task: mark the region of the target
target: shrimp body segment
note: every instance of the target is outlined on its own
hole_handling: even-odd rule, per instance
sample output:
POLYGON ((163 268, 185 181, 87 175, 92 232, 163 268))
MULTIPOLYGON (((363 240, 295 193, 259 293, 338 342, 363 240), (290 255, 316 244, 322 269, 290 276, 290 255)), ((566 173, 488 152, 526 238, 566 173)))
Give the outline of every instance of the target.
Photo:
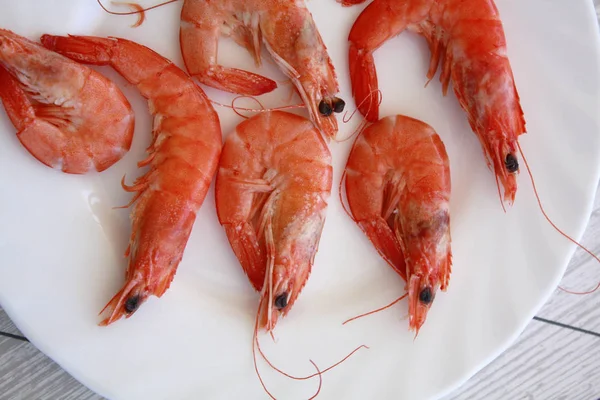
POLYGON ((489 166, 494 171, 498 183, 504 187, 504 201, 512 205, 516 194, 519 165, 516 155, 518 137, 525 132, 525 121, 508 56, 503 26, 496 6, 492 0, 412 0, 406 1, 384 0, 373 0, 358 17, 349 35, 350 46, 349 60, 353 94, 362 113, 370 121, 377 121, 379 108, 375 101, 368 101, 368 96, 379 87, 372 53, 390 38, 408 29, 425 37, 429 44, 431 59, 427 78, 431 80, 441 64, 440 81, 445 95, 451 80, 456 96, 481 144, 489 166))
POLYGON ((430 126, 417 120, 402 116, 385 117, 366 128, 354 143, 346 167, 346 194, 352 216, 382 256, 407 283, 410 328, 418 331, 423 324, 438 288, 446 291, 451 271, 451 243, 449 207, 451 184, 448 155, 440 138, 430 126))
POLYGON ((148 99, 150 112, 154 117, 152 143, 148 149, 149 156, 137 165, 150 167, 147 173, 136 180, 132 186, 123 185, 126 191, 134 192, 132 218, 132 233, 129 247, 126 253, 129 259, 125 285, 108 304, 105 310, 107 316, 101 324, 110 324, 123 316, 130 317, 150 295, 162 296, 169 287, 181 260, 198 210, 203 202, 217 168, 222 144, 221 130, 218 117, 207 97, 188 75, 168 60, 146 47, 127 40, 77 36, 63 37, 44 35, 41 40, 45 46, 81 62, 99 65, 110 65, 131 83, 135 85, 143 96, 148 99))
POLYGON ((319 133, 307 119, 286 112, 274 111, 260 114, 239 124, 236 129, 225 141, 216 182, 216 202, 219 221, 223 226, 233 250, 254 288, 261 292, 260 327, 273 330, 279 316, 287 315, 309 277, 325 220, 332 183, 331 155, 325 142, 319 133))
POLYGON ((251 53, 258 66, 261 62, 261 47, 265 48, 283 73, 289 77, 306 106, 311 119, 326 137, 335 137, 337 130, 337 122, 333 113, 343 111, 345 102, 335 96, 339 91, 336 75, 330 58, 311 14, 302 1, 276 0, 185 0, 181 15, 180 41, 183 58, 188 72, 204 84, 224 91, 253 96, 270 92, 276 88, 275 82, 267 78, 242 70, 220 66, 217 61, 219 36, 229 36, 251 53))
POLYGON ((68 59, 10 31, 0 29, 0 98, 12 123, 17 130, 17 137, 24 147, 38 160, 49 167, 61 170, 66 173, 83 174, 92 171, 103 171, 119 161, 128 151, 132 142, 134 127, 134 115, 129 103, 121 91, 114 83, 90 68, 68 59))

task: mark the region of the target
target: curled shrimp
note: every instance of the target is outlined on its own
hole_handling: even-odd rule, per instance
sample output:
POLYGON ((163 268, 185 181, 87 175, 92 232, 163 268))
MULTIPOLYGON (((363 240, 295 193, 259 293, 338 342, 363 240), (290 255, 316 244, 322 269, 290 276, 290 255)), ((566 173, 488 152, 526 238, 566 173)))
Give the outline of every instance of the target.
POLYGON ((451 190, 451 182, 448 157, 441 139, 430 126, 420 121, 404 116, 393 116, 384 118, 366 128, 354 143, 345 170, 348 205, 353 218, 388 264, 406 281, 409 310, 409 327, 418 333, 424 322, 439 288, 445 291, 448 285, 451 271, 451 243, 449 205, 451 190))
POLYGON ((303 377, 290 375, 273 365, 262 351, 257 336, 260 328, 272 333, 278 321, 289 313, 308 279, 313 265, 324 223, 332 185, 332 169, 330 152, 323 138, 310 121, 302 117, 282 111, 270 111, 259 114, 240 123, 225 141, 219 166, 215 189, 218 218, 224 228, 232 249, 254 288, 261 293, 256 316, 253 340, 254 365, 261 384, 269 396, 273 398, 260 375, 256 361, 256 349, 272 369, 289 378, 302 381, 320 376, 344 362, 360 349, 369 347, 361 345, 340 361, 321 371, 315 366, 317 373, 303 377))
MULTIPOLYGON (((360 13, 349 34, 349 62, 353 93, 357 103, 378 87, 373 52, 391 38, 407 29, 426 37, 431 51, 431 60, 427 78, 432 80, 440 63, 442 70, 440 76, 444 96, 447 92, 450 81, 461 106, 467 114, 470 125, 480 141, 489 166, 494 171, 499 190, 501 184, 504 188, 503 201, 512 205, 516 196, 519 165, 517 157, 517 143, 519 135, 525 133, 525 122, 510 63, 507 54, 506 41, 501 20, 493 0, 413 0, 409 1, 375 0, 360 13)), ((377 105, 368 109, 363 105, 360 110, 370 122, 379 119, 379 109, 377 105)))
POLYGON ((66 58, 8 30, 0 29, 0 97, 10 119, 17 130, 17 137, 22 144, 34 157, 47 166, 73 174, 82 174, 92 171, 103 171, 119 161, 130 149, 134 130, 134 115, 129 103, 119 88, 114 83, 90 68, 66 58))
POLYGON ((280 111, 273 111, 259 114, 239 124, 234 132, 227 137, 224 145, 215 187, 217 214, 233 250, 253 286, 265 300, 261 304, 259 326, 269 331, 274 328, 280 316, 286 316, 296 301, 309 276, 325 221, 327 206, 332 184, 331 155, 324 140, 306 118, 280 111))
POLYGON ((273 80, 247 71, 222 66, 217 63, 218 40, 221 35, 230 36, 240 45, 246 48, 253 56, 257 65, 261 64, 261 47, 267 50, 283 73, 289 77, 307 108, 311 119, 315 125, 326 137, 335 138, 338 129, 335 114, 343 111, 346 102, 336 96, 339 91, 336 75, 329 55, 311 15, 304 2, 281 0, 215 0, 210 2, 198 0, 185 0, 181 15, 180 43, 184 62, 189 73, 204 84, 225 91, 247 95, 260 95, 274 90, 277 85, 273 80))
POLYGON ((154 117, 153 138, 146 159, 138 163, 139 167, 150 166, 148 172, 136 180, 132 186, 123 185, 124 189, 134 193, 132 218, 132 235, 126 254, 130 259, 124 286, 107 305, 103 311, 106 317, 100 324, 106 325, 114 322, 124 316, 130 317, 150 295, 161 297, 169 287, 180 262, 199 208, 203 202, 217 168, 222 142, 219 118, 205 94, 187 74, 168 60, 146 47, 127 40, 76 36, 63 37, 44 35, 41 42, 46 46, 80 62, 98 65, 110 65, 138 89, 148 101, 150 110, 154 117))
MULTIPOLYGON (((600 262, 600 258, 558 227, 546 212, 538 195, 534 179, 518 140, 519 136, 526 133, 524 116, 509 59, 505 35, 499 12, 493 0, 413 0, 409 1, 375 0, 364 9, 355 22, 349 35, 350 47, 349 54, 350 74, 354 96, 362 113, 367 120, 374 121, 378 118, 379 106, 369 107, 359 100, 367 98, 372 91, 378 88, 373 52, 391 38, 406 30, 421 34, 427 41, 432 55, 427 77, 430 82, 441 64, 440 79, 444 96, 451 82, 459 103, 467 115, 470 126, 479 139, 489 167, 494 171, 499 194, 503 208, 514 203, 517 190, 517 175, 520 170, 519 153, 529 176, 542 215, 558 233, 600 262)), ((361 3, 365 0, 337 0, 346 5, 361 3)), ((578 294, 585 294, 589 292, 568 292, 578 294)), ((593 291, 600 288, 599 283, 593 291)))

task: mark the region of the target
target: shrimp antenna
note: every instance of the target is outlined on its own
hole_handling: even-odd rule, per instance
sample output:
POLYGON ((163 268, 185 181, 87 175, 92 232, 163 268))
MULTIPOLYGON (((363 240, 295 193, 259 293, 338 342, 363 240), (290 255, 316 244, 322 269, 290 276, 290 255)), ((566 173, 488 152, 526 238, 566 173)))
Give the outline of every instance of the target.
POLYGON ((256 98, 252 96, 244 95, 240 95, 235 97, 232 101, 231 105, 224 104, 213 100, 209 100, 214 104, 226 108, 230 108, 239 116, 243 118, 248 119, 249 117, 244 115, 240 113, 240 109, 242 111, 254 112, 256 113, 273 111, 280 110, 292 109, 301 108, 306 108, 305 104, 300 104, 284 106, 273 108, 265 108, 263 104, 256 98), (248 98, 254 101, 259 105, 259 109, 248 108, 236 106, 235 103, 238 100, 244 98, 248 98))
POLYGON ((319 394, 321 390, 322 386, 322 374, 317 365, 311 360, 309 360, 313 365, 317 371, 317 373, 319 376, 319 385, 314 395, 309 398, 309 400, 312 400, 316 398, 319 394))
POLYGON ((121 5, 130 7, 134 11, 124 12, 117 12, 109 10, 102 4, 101 0, 97 0, 97 2, 103 10, 109 14, 122 16, 138 14, 138 21, 131 27, 134 28, 140 26, 145 20, 145 12, 179 1, 180 0, 168 0, 153 6, 148 7, 144 8, 140 5, 136 3, 122 2, 111 2, 111 4, 116 5, 121 5))
MULTIPOLYGON (((253 354, 255 366, 256 364, 255 346, 257 348, 264 361, 274 370, 286 377, 295 380, 306 380, 318 376, 320 380, 322 374, 331 370, 344 362, 355 353, 362 348, 369 348, 365 345, 359 346, 341 360, 322 371, 317 368, 317 373, 302 377, 294 376, 285 372, 273 364, 266 356, 262 350, 258 338, 258 321, 261 314, 263 303, 268 295, 268 294, 273 292, 272 287, 273 262, 269 262, 260 301, 255 323, 253 345, 253 354)), ((272 327, 270 324, 271 319, 270 312, 272 307, 271 300, 272 296, 269 296, 268 312, 267 317, 269 322, 268 329, 272 336, 272 327)), ((272 238, 266 238, 267 246, 272 242, 272 238)), ((259 374, 259 379, 262 381, 259 374)), ((270 254, 272 252, 266 251, 270 254)))
POLYGON ((343 143, 349 140, 358 135, 367 127, 368 123, 368 121, 364 120, 359 123, 359 124, 357 128, 347 137, 343 139, 339 140, 335 140, 336 143, 343 143))
POLYGON ((253 336, 252 350, 254 367, 258 378, 264 390, 271 399, 276 400, 276 399, 270 392, 267 388, 263 380, 259 371, 257 363, 257 359, 255 349, 255 343, 258 343, 257 333, 258 329, 258 325, 260 312, 264 299, 261 295, 261 299, 259 303, 259 308, 256 315, 254 331, 253 336))
POLYGON ((343 187, 343 183, 345 182, 347 174, 346 170, 347 166, 347 163, 343 173, 339 184, 338 191, 340 201, 345 212, 352 220, 356 222, 356 221, 353 216, 349 211, 344 200, 342 193, 343 187))
MULTIPOLYGON (((343 123, 348 123, 354 116, 365 101, 369 100, 369 107, 367 111, 367 115, 373 105, 372 99, 376 92, 378 96, 378 105, 380 105, 382 101, 382 94, 381 90, 377 89, 372 91, 359 104, 350 114, 348 117, 348 111, 345 112, 342 119, 343 123)), ((335 140, 336 143, 342 143, 349 140, 355 136, 359 135, 366 127, 368 125, 368 121, 364 117, 357 127, 348 137, 341 140, 335 140)))
MULTIPOLYGON (((521 147, 517 141, 517 146, 525 164, 527 170, 532 184, 533 190, 537 200, 540 210, 545 218, 555 230, 567 239, 583 250, 591 256, 600 263, 600 258, 591 251, 572 238, 559 228, 555 224, 550 218, 543 207, 538 193, 532 173, 526 158, 521 147)), ((584 295, 593 293, 600 288, 600 281, 593 289, 588 291, 580 292, 576 292, 565 289, 559 285, 559 289, 567 293, 571 294, 580 295, 584 295)))
MULTIPOLYGON (((271 399, 276 400, 272 393, 267 389, 266 385, 263 380, 258 368, 256 355, 255 348, 258 348, 261 355, 270 366, 273 367, 271 363, 266 359, 264 355, 260 349, 258 338, 258 328, 260 312, 264 299, 265 298, 261 296, 255 321, 255 323, 252 346, 253 360, 255 371, 264 390, 271 399)), ((321 372, 315 362, 309 359, 310 362, 315 368, 317 372, 310 377, 319 376, 319 384, 317 389, 315 393, 308 399, 310 400, 315 399, 321 391, 322 385, 322 373, 328 370, 321 372)), ((276 370, 280 373, 282 371, 276 370)))
POLYGON ((352 321, 380 312, 392 307, 393 306, 408 296, 408 293, 406 293, 400 297, 389 304, 383 307, 377 309, 351 318, 343 322, 342 325, 344 325, 352 321))
POLYGON ((256 341, 256 346, 261 356, 264 360, 272 369, 276 371, 282 375, 294 380, 307 380, 319 375, 319 376, 335 368, 347 360, 351 357, 358 351, 363 348, 368 349, 370 348, 365 345, 361 345, 356 348, 348 354, 343 358, 322 371, 306 376, 300 377, 294 376, 283 371, 274 365, 266 356, 262 350, 257 339, 256 341))
POLYGON ((368 100, 369 102, 369 108, 368 110, 369 112, 372 106, 372 99, 374 94, 377 93, 378 95, 378 104, 379 106, 382 102, 382 93, 380 89, 375 89, 370 92, 354 109, 350 114, 350 116, 348 116, 348 111, 345 112, 342 120, 344 124, 345 123, 348 123, 354 116, 358 111, 363 104, 368 100))

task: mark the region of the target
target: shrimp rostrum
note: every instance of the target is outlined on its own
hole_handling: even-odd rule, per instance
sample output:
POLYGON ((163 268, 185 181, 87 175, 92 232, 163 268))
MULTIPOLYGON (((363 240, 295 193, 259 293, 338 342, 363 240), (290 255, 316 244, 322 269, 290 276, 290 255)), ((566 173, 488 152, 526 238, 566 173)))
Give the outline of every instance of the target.
POLYGON ((257 96, 276 89, 276 83, 270 79, 247 71, 222 66, 217 63, 218 42, 220 36, 229 36, 251 53, 259 66, 261 61, 261 47, 265 47, 282 72, 292 81, 308 110, 311 120, 324 135, 334 138, 337 132, 337 122, 333 113, 343 112, 345 102, 336 96, 339 90, 334 68, 311 14, 302 1, 276 0, 185 0, 181 15, 180 43, 184 62, 189 73, 203 83, 214 88, 239 94, 257 96))
POLYGON ((346 193, 350 210, 354 219, 386 261, 407 283, 410 328, 418 332, 424 322, 438 289, 446 290, 451 272, 451 243, 449 207, 451 184, 448 156, 440 138, 430 126, 420 121, 402 116, 385 117, 366 128, 355 141, 346 166, 346 193))
POLYGON ((444 96, 451 80, 454 92, 461 106, 467 114, 471 128, 478 137, 489 165, 495 173, 499 192, 501 184, 504 188, 504 201, 512 205, 516 194, 519 165, 516 155, 518 136, 525 133, 525 123, 510 63, 507 54, 506 41, 500 16, 493 0, 412 0, 406 1, 384 0, 373 0, 358 17, 349 34, 350 47, 349 60, 353 94, 361 112, 370 122, 379 119, 379 105, 369 99, 373 91, 378 89, 378 85, 373 52, 391 38, 407 29, 425 37, 429 44, 431 60, 427 76, 429 80, 433 79, 437 69, 441 65, 440 79, 444 96))
POLYGON ((218 216, 233 250, 254 288, 258 291, 262 291, 259 312, 259 326, 272 331, 279 317, 287 314, 297 299, 309 276, 317 249, 326 215, 327 203, 331 191, 332 179, 331 155, 325 141, 309 120, 296 115, 279 111, 274 111, 260 114, 239 124, 234 132, 227 137, 223 150, 216 182, 216 201, 218 216))

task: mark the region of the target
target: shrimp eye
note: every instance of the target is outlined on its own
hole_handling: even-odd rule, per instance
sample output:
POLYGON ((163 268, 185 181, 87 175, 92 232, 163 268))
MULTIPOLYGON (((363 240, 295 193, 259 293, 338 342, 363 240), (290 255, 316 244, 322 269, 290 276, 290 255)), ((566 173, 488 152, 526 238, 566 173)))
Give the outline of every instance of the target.
POLYGON ((130 314, 136 311, 140 304, 140 297, 139 295, 135 295, 133 296, 128 298, 125 304, 125 308, 126 312, 130 314))
POLYGON ((342 113, 345 107, 345 101, 339 98, 335 97, 332 102, 333 106, 333 111, 336 113, 342 113))
POLYGON ((288 302, 288 296, 287 292, 284 292, 276 297, 274 303, 276 307, 280 310, 281 310, 287 306, 288 302))
POLYGON ((431 303, 433 299, 433 297, 432 292, 430 287, 424 287, 426 288, 422 289, 419 295, 419 299, 423 304, 427 305, 431 303))
POLYGON ((321 101, 319 104, 319 112, 324 116, 329 116, 332 114, 333 110, 330 104, 328 104, 325 100, 321 100, 321 101))
POLYGON ((508 153, 505 160, 505 165, 507 169, 510 173, 514 173, 518 171, 519 170, 519 166, 518 161, 515 156, 511 153, 508 153))

